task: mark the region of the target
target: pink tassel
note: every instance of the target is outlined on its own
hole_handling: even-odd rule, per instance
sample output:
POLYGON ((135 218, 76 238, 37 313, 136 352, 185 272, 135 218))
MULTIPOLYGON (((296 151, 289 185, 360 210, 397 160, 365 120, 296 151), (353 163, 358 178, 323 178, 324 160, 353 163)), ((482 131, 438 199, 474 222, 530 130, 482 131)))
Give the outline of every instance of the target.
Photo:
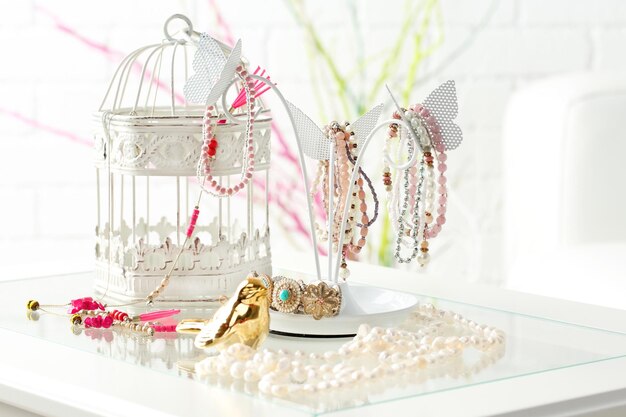
MULTIPOLYGON (((234 109, 238 108, 246 104, 247 100, 245 89, 242 89, 237 96, 233 102, 231 106, 234 109)), ((254 89, 257 90, 254 96, 255 99, 260 96, 271 88, 271 86, 267 86, 265 82, 258 80, 256 80, 254 84, 254 89), (260 90, 263 86, 266 86, 264 89, 260 90)), ((258 65, 254 72, 254 76, 255 75, 265 76, 266 71, 262 70, 260 74, 259 73, 260 69, 258 65)), ((269 80, 270 78, 268 75, 267 79, 269 80)))
POLYGON ((180 309, 172 309, 168 310, 161 310, 148 313, 144 313, 139 315, 140 322, 141 321, 150 321, 162 318, 170 317, 180 313, 180 309))

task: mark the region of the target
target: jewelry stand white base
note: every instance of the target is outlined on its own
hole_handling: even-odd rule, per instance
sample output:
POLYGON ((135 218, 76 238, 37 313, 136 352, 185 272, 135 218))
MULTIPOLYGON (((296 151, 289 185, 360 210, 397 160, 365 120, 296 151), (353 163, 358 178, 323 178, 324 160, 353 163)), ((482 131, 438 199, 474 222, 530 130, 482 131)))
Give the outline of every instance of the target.
POLYGON ((339 314, 334 317, 326 317, 316 321, 311 315, 282 313, 270 310, 270 331, 275 334, 297 337, 331 338, 344 337, 351 337, 355 335, 359 326, 364 323, 373 326, 389 327, 396 326, 406 319, 418 302, 417 297, 413 294, 377 287, 340 283, 342 294, 342 304, 339 314))

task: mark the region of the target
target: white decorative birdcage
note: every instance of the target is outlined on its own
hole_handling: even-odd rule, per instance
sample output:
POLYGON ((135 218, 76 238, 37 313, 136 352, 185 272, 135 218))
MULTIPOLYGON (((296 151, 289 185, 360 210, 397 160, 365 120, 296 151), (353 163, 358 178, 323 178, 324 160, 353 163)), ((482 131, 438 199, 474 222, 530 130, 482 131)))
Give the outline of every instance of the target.
MULTIPOLYGON (((144 297, 157 287, 180 250, 200 189, 195 175, 202 144, 203 106, 187 104, 181 92, 192 71, 192 62, 198 39, 188 20, 186 29, 172 35, 168 31, 169 19, 166 23, 164 41, 138 49, 123 59, 115 73, 95 119, 95 147, 97 188, 96 259, 95 291, 117 299, 135 299, 144 297)), ((233 196, 219 198, 208 196, 200 202, 200 216, 194 234, 182 252, 171 277, 169 286, 159 299, 174 301, 200 301, 231 292, 251 270, 271 274, 271 255, 269 238, 267 189, 270 160, 270 117, 261 100, 256 100, 260 111, 256 116, 254 134, 256 161, 254 176, 245 190, 233 196)), ((235 184, 242 171, 242 153, 246 139, 245 124, 234 123, 245 116, 235 116, 217 124, 216 133, 220 144, 213 168, 213 177, 224 186, 235 184)), ((231 51, 223 46, 225 55, 231 51)))

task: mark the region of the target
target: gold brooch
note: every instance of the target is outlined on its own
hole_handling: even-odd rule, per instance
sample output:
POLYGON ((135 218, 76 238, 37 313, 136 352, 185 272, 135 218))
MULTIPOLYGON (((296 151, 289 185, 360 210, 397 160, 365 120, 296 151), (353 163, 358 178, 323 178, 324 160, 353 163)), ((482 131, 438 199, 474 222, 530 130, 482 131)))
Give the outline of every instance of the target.
POLYGON ((290 278, 280 276, 274 278, 271 302, 271 307, 276 310, 285 313, 296 313, 301 306, 302 288, 302 283, 290 278))
POLYGON ((326 283, 321 281, 316 283, 308 284, 305 288, 302 298, 303 309, 305 314, 312 315, 314 319, 318 320, 324 317, 331 317, 338 314, 341 304, 341 293, 338 286, 330 286, 326 283))

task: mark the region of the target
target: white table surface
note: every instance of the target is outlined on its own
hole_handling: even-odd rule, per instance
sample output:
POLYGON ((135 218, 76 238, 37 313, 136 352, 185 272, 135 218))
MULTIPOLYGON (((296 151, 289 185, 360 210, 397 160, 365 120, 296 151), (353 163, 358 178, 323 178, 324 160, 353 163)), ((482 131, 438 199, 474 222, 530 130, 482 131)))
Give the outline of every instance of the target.
MULTIPOLYGON (((194 416, 304 416, 308 413, 276 406, 270 402, 214 388, 189 379, 173 377, 119 361, 5 330, 0 330, 0 404, 0 416, 23 416, 36 415, 62 417, 87 416, 149 416, 153 417, 194 416)), ((552 416, 591 415, 604 417, 626 415, 626 358, 611 360, 440 392, 412 398, 331 413, 332 416, 386 416, 390 415, 455 416, 515 415, 552 416)), ((418 292, 422 294, 626 333, 626 312, 612 309, 514 292, 492 287, 456 283, 452 287, 445 279, 355 263, 352 267, 354 281, 418 292), (370 279, 358 279, 359 272, 366 270, 370 279)), ((280 263, 283 268, 312 271, 309 257, 291 256, 280 263)))

